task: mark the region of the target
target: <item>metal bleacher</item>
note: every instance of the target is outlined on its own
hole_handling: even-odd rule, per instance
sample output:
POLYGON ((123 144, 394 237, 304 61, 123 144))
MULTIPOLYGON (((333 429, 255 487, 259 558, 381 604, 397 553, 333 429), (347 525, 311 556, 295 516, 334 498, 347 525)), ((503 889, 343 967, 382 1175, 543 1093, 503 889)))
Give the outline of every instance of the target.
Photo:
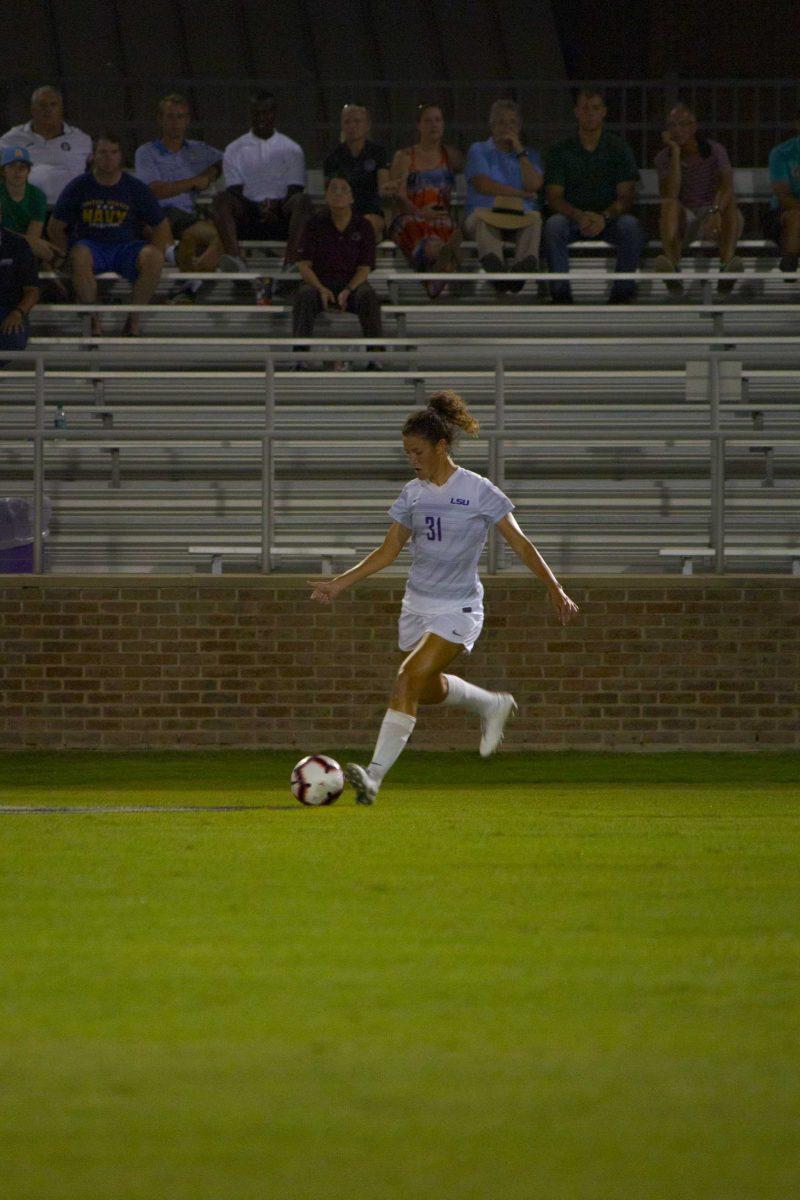
MULTIPOLYGON (((352 316, 321 317, 308 353, 298 354, 290 338, 290 295, 257 307, 241 277, 215 276, 199 303, 183 308, 156 303, 146 310, 140 339, 119 337, 130 288, 112 278, 103 283, 104 337, 91 336, 88 305, 38 305, 27 354, 10 356, 0 372, 0 493, 30 494, 38 469, 54 511, 43 564, 50 571, 194 572, 214 569, 319 569, 342 546, 344 566, 383 536, 387 508, 408 476, 398 432, 405 414, 437 386, 460 390, 482 423, 482 436, 459 448, 459 462, 499 480, 516 502, 521 523, 558 570, 584 572, 681 571, 696 546, 695 569, 793 570, 792 549, 800 543, 800 280, 778 274, 774 252, 754 238, 743 245, 745 270, 731 295, 719 296, 715 263, 698 246, 684 268, 685 295, 674 303, 660 279, 642 270, 636 304, 615 307, 604 303, 612 265, 607 249, 594 243, 577 247, 573 263, 574 307, 552 306, 543 294, 546 276, 530 276, 521 295, 497 296, 466 245, 464 268, 441 299, 432 303, 391 244, 381 245, 374 281, 384 301, 385 336, 380 351, 365 343, 352 316), (293 370, 301 356, 313 369, 293 370), (362 369, 378 359, 381 371, 362 369)), ((280 244, 246 245, 249 273, 282 280, 280 244)), ((492 570, 514 569, 493 540, 487 564, 492 570)), ((177 276, 166 270, 159 299, 177 276)))

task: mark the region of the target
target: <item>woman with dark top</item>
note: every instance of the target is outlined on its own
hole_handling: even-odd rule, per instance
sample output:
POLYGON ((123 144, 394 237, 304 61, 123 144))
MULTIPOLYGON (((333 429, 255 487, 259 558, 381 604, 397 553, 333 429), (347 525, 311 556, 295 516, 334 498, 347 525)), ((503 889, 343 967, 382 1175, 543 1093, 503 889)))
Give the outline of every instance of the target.
MULTIPOLYGON (((354 313, 359 319, 364 337, 383 337, 379 297, 367 281, 375 262, 375 243, 372 228, 366 217, 354 212, 352 191, 347 179, 335 175, 327 183, 325 208, 310 217, 303 230, 298 248, 298 265, 303 284, 293 302, 293 334, 312 335, 315 318, 328 308, 354 313)), ((372 362, 367 369, 377 369, 372 362)))
MULTIPOLYGON (((400 211, 389 229, 389 234, 416 270, 442 272, 456 270, 460 264, 459 250, 462 236, 450 212, 451 198, 455 185, 457 173, 463 170, 464 156, 456 147, 444 143, 444 119, 441 107, 433 102, 419 105, 417 120, 418 140, 413 146, 396 151, 390 171, 390 182, 395 185, 397 205, 400 211)), ((425 284, 429 294, 433 298, 441 293, 446 285, 440 281, 425 284)))

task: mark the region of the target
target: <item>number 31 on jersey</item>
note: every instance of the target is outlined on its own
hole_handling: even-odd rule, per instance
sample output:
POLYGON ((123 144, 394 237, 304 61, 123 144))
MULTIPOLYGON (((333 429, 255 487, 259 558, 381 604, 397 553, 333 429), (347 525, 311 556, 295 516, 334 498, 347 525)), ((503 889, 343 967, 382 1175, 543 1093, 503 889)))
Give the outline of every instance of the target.
POLYGON ((425 522, 427 529, 426 538, 431 541, 442 541, 441 517, 425 516, 425 522))

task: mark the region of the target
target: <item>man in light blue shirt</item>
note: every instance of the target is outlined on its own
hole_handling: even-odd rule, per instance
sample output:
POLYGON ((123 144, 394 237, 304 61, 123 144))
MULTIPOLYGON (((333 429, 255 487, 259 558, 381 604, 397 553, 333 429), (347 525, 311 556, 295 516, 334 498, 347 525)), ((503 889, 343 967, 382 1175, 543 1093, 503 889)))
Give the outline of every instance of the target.
MULTIPOLYGON (((177 263, 184 271, 212 272, 216 270, 222 253, 222 246, 215 224, 198 211, 196 203, 197 195, 208 188, 221 172, 223 153, 201 141, 185 138, 191 115, 186 97, 173 92, 161 100, 158 106, 160 137, 139 147, 135 156, 135 174, 156 196, 170 222, 173 234, 180 241, 174 256, 177 263)), ((188 281, 170 293, 170 302, 192 302, 199 291, 202 281, 188 281)))
MULTIPOLYGON (((468 191, 464 229, 468 236, 476 239, 479 259, 485 270, 494 274, 504 270, 503 243, 508 240, 515 244, 510 270, 514 272, 531 272, 537 270, 541 229, 538 194, 543 182, 542 162, 537 152, 523 146, 520 137, 522 125, 519 107, 513 101, 501 99, 492 104, 489 119, 491 136, 487 141, 474 143, 469 149, 465 169, 468 191)), ((525 282, 517 281, 513 283, 496 285, 498 290, 520 291, 525 282)))
POLYGON ((780 270, 789 273, 797 273, 800 256, 800 108, 795 117, 796 135, 773 148, 769 156, 769 173, 773 193, 770 210, 763 217, 763 229, 766 236, 778 243, 781 253, 780 270))

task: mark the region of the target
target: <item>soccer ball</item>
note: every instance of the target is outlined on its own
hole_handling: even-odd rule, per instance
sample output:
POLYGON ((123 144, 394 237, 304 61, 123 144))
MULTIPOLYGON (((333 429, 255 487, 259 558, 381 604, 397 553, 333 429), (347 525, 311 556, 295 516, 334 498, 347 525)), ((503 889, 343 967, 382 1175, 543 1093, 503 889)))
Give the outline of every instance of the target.
POLYGON ((309 806, 319 806, 330 805, 338 799, 344 788, 344 776, 340 765, 333 758, 323 755, 310 755, 301 759, 294 767, 291 776, 291 790, 295 798, 303 804, 309 806))

